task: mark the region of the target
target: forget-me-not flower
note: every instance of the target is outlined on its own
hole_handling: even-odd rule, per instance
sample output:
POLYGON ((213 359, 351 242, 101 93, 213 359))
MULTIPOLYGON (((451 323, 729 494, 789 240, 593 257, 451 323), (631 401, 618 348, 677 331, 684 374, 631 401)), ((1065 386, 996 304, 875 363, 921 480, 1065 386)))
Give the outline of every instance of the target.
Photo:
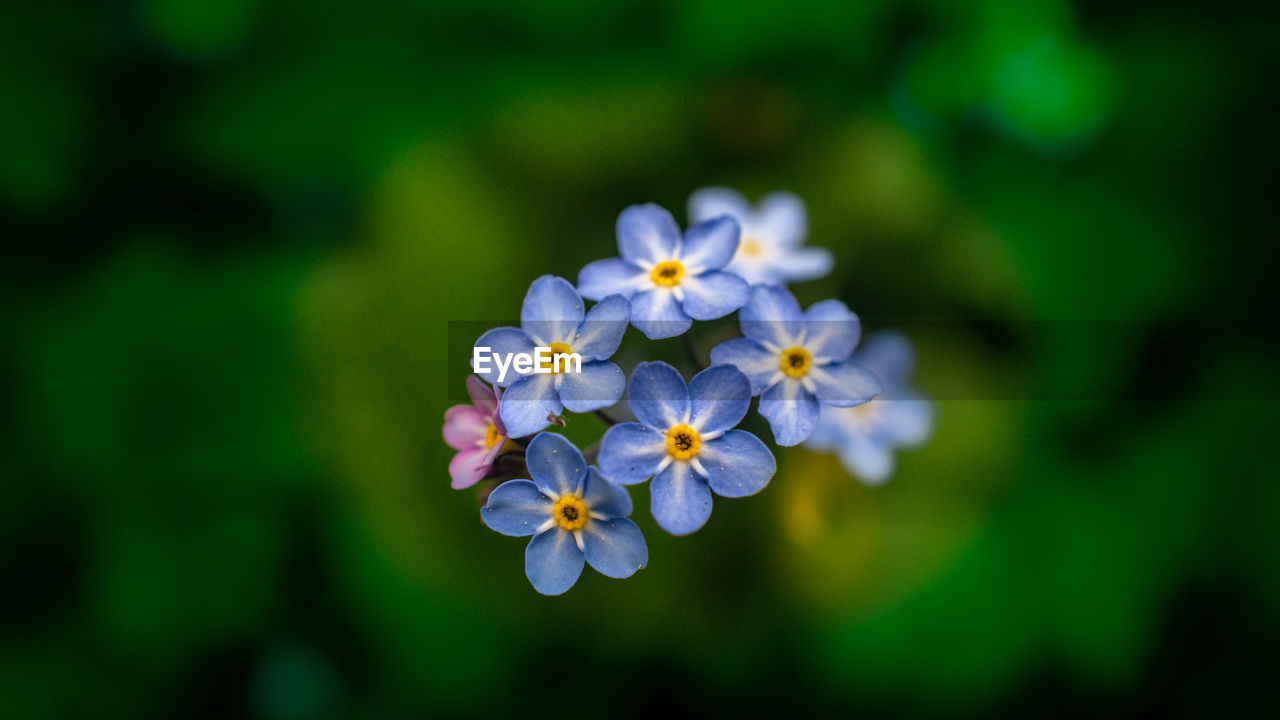
POLYGON ((652 513, 659 526, 676 536, 698 531, 708 520, 712 507, 712 492, 731 499, 755 494, 766 486, 776 471, 776 460, 762 441, 749 432, 733 429, 745 415, 750 403, 750 383, 740 371, 729 365, 713 366, 697 374, 687 386, 676 368, 662 362, 646 362, 635 368, 630 379, 629 405, 639 421, 623 423, 611 427, 602 438, 599 460, 602 471, 617 483, 634 484, 653 476, 650 488, 652 513))
POLYGON ((589 468, 581 452, 562 435, 546 432, 536 436, 527 447, 526 460, 530 478, 507 481, 492 492, 481 512, 483 521, 496 532, 511 536, 533 536, 526 549, 525 560, 526 575, 537 592, 548 595, 559 595, 574 586, 586 562, 603 575, 615 578, 629 577, 647 564, 648 552, 642 533, 636 524, 627 518, 633 507, 626 489, 609 481, 594 468, 589 468))
POLYGON ((867 402, 881 391, 881 384, 875 375, 848 360, 860 338, 860 320, 842 302, 835 300, 820 301, 803 313, 794 295, 780 286, 754 285, 748 302, 739 313, 739 323, 744 337, 728 340, 714 347, 709 355, 713 364, 733 364, 748 377, 753 395, 760 395, 759 411, 769 422, 777 443, 782 446, 794 446, 808 438, 817 422, 820 404, 845 408, 867 402))
POLYGON ((796 195, 786 192, 776 192, 765 196, 755 208, 741 194, 726 188, 704 188, 692 194, 689 201, 689 219, 692 224, 723 215, 732 216, 741 226, 741 240, 736 253, 725 271, 741 276, 750 283, 781 284, 815 279, 827 275, 834 266, 833 256, 826 248, 804 246, 808 231, 807 213, 803 203, 796 195))
POLYGON ((446 410, 443 431, 445 442, 457 452, 449 465, 452 487, 456 489, 471 487, 488 473, 500 454, 512 446, 507 436, 507 432, 498 414, 498 408, 502 391, 498 388, 491 388, 475 375, 469 375, 465 381, 472 405, 456 405, 446 410))
POLYGON ((578 353, 582 359, 580 371, 518 374, 510 367, 504 379, 493 362, 479 375, 494 385, 506 388, 498 412, 511 438, 525 437, 544 429, 551 424, 550 416, 559 415, 564 408, 574 412, 588 412, 609 406, 622 397, 626 383, 624 373, 609 358, 616 352, 628 324, 630 305, 620 294, 606 296, 586 314, 582 298, 566 279, 545 274, 530 285, 521 310, 521 328, 501 327, 488 331, 477 340, 476 347, 489 347, 491 352, 510 357, 517 353, 533 354, 536 347, 549 347, 554 354, 578 353))
POLYGON ((892 475, 895 465, 894 449, 921 445, 932 431, 934 416, 932 404, 908 385, 914 362, 913 348, 905 337, 895 332, 879 332, 869 336, 853 357, 851 361, 877 374, 885 390, 876 398, 862 405, 845 408, 823 407, 818 424, 805 446, 816 450, 835 451, 847 470, 868 485, 880 485, 892 475))
POLYGON ((628 206, 616 221, 620 256, 592 262, 579 271, 578 288, 584 297, 595 299, 619 292, 631 301, 631 323, 649 339, 676 337, 691 328, 692 320, 706 321, 722 317, 738 309, 747 301, 750 286, 738 276, 721 270, 733 257, 739 242, 739 225, 728 216, 713 217, 690 227, 682 236, 674 219, 668 211, 654 204, 628 206))

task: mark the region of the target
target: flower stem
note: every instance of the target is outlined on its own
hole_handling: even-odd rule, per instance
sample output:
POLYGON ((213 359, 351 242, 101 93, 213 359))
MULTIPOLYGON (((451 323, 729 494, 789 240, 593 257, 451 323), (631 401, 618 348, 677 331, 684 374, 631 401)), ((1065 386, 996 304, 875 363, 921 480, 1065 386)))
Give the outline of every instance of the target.
POLYGON ((611 426, 618 424, 620 421, 610 415, 603 410, 595 410, 594 414, 598 416, 602 421, 611 426))

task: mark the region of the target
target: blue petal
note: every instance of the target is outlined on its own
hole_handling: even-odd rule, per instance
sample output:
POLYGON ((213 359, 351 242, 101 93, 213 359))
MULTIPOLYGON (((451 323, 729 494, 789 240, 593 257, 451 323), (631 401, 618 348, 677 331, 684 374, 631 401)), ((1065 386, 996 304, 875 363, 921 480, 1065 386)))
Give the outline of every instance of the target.
MULTIPOLYGON (((931 403, 913 393, 908 393, 905 399, 886 399, 882 396, 863 405, 850 408, 837 408, 823 404, 817 427, 805 444, 815 450, 836 450, 853 442, 864 440, 886 448, 915 446, 924 442, 932 430, 934 410, 931 403)), ((874 455, 877 464, 881 460, 874 455)))
POLYGON ((606 297, 594 306, 588 313, 569 344, 572 350, 580 354, 584 360, 604 360, 609 358, 617 351, 630 320, 630 304, 622 295, 614 294, 606 297))
POLYGON ((558 595, 564 593, 575 584, 582 571, 585 560, 584 555, 577 545, 572 533, 561 528, 556 527, 534 537, 526 549, 526 574, 536 591, 545 595, 558 595))
POLYGON ((854 436, 839 448, 838 456, 842 464, 848 472, 861 480, 866 484, 874 486, 883 484, 893 474, 896 464, 892 450, 888 445, 874 441, 866 437, 854 436))
POLYGON ((577 493, 585 481, 587 470, 587 466, 582 454, 573 444, 562 435, 546 431, 535 437, 526 450, 526 462, 531 478, 544 493, 559 495, 577 493))
POLYGON ((776 460, 764 443, 754 435, 742 430, 732 430, 722 436, 705 442, 696 457, 705 472, 711 488, 715 493, 724 497, 734 498, 752 495, 766 487, 776 471, 776 460))
POLYGON ((707 481, 693 472, 688 462, 677 461, 672 463, 651 482, 650 489, 652 514, 659 526, 673 535, 687 535, 701 528, 709 518, 712 508, 712 495, 707 481))
POLYGON ((689 394, 691 401, 691 426, 700 433, 712 433, 725 431, 737 425, 743 418, 749 409, 751 394, 750 384, 745 375, 732 365, 715 365, 694 376, 689 385, 689 394))
POLYGON ((500 533, 511 536, 526 536, 534 534, 541 525, 551 518, 551 513, 554 503, 532 481, 519 479, 503 483, 490 494, 485 505, 481 510, 482 519, 487 526, 500 533))
POLYGON ((531 284, 525 297, 521 311, 521 325, 531 339, 540 345, 546 346, 554 342, 569 342, 584 318, 585 313, 583 300, 573 286, 565 279, 550 275, 543 275, 531 284))
POLYGON ((824 248, 799 246, 801 247, 789 247, 777 253, 771 262, 775 277, 791 282, 800 282, 820 278, 829 274, 834 269, 834 259, 830 251, 824 248))
POLYGON ((648 338, 655 340, 679 336, 691 328, 692 322, 670 288, 654 288, 636 293, 631 299, 631 324, 648 338))
POLYGON ((648 552, 642 532, 633 521, 624 517, 606 521, 591 519, 581 531, 586 561, 601 574, 614 578, 627 578, 647 565, 648 552))
POLYGON ((665 362, 655 361, 642 363, 636 367, 631 376, 628 398, 631 409, 641 423, 660 432, 665 432, 675 425, 687 422, 690 412, 690 400, 688 390, 680 372, 665 362))
POLYGON ((740 225, 733 217, 722 216, 701 222, 691 227, 686 231, 681 249, 681 261, 690 273, 697 274, 707 270, 716 270, 724 267, 731 260, 738 248, 740 235, 740 225))
POLYGON ((587 481, 582 494, 582 498, 590 512, 597 513, 610 519, 628 516, 632 512, 633 506, 631 498, 627 490, 617 483, 610 480, 595 467, 589 467, 587 481))
POLYGON ((811 354, 816 362, 839 362, 848 358, 856 346, 860 337, 860 319, 840 300, 826 300, 814 304, 805 313, 805 347, 811 354))
POLYGON ((750 383, 752 395, 759 395, 775 381, 775 376, 780 374, 779 356, 763 347, 753 340, 746 338, 732 338, 713 347, 710 353, 711 364, 729 364, 736 367, 747 376, 750 383))
POLYGON ((815 396, 803 387, 799 380, 786 379, 769 388, 761 397, 757 411, 769 421, 776 443, 781 446, 794 446, 807 439, 814 429, 819 413, 819 404, 815 396))
POLYGON ((722 269, 726 272, 739 276, 751 285, 760 284, 780 285, 785 284, 788 278, 777 271, 772 262, 762 261, 756 258, 738 255, 729 265, 722 269))
MULTIPOLYGON (((511 327, 499 327, 486 332, 475 343, 476 348, 487 347, 492 355, 500 355, 505 359, 515 353, 533 354, 535 344, 522 329, 511 327)), ((512 367, 508 367, 504 379, 499 383, 499 373, 493 358, 488 356, 486 372, 476 372, 485 380, 500 387, 507 387, 522 378, 512 367)), ((474 369, 474 355, 472 364, 474 369)))
POLYGON ((794 296, 783 287, 764 285, 756 285, 751 287, 750 297, 739 314, 740 327, 745 336, 766 346, 773 345, 779 351, 797 345, 803 325, 802 321, 803 315, 794 296))
POLYGON ((805 447, 820 451, 834 450, 844 443, 849 432, 848 426, 849 422, 844 415, 851 410, 847 408, 838 408, 824 404, 820 409, 819 418, 812 433, 804 443, 805 447))
POLYGON ((863 404, 880 394, 883 389, 879 380, 875 375, 851 362, 842 362, 823 365, 814 365, 806 377, 813 382, 816 396, 823 403, 839 407, 847 407, 863 404))
POLYGON ((769 236, 774 242, 784 244, 794 244, 803 241, 808 233, 808 223, 807 212, 803 202, 794 194, 787 192, 774 192, 762 199, 756 214, 756 220, 762 234, 769 236))
POLYGON ((868 336, 865 341, 855 354, 854 362, 876 374, 886 386, 886 390, 893 391, 904 388, 914 367, 915 355, 911 342, 901 333, 894 331, 879 331, 868 336))
POLYGON ((740 194, 730 189, 721 187, 712 187, 698 190, 691 195, 688 204, 689 222, 697 223, 724 215, 728 215, 745 225, 755 214, 749 202, 740 194))
POLYGON ((639 423, 629 422, 618 424, 608 429, 602 438, 599 461, 603 474, 615 482, 627 485, 643 482, 655 473, 659 464, 667 455, 665 440, 662 434, 639 423))
POLYGON ((932 431, 934 419, 933 404, 923 399, 885 399, 874 401, 878 404, 884 435, 896 446, 915 446, 921 444, 927 440, 932 431))
POLYGON ((500 403, 499 415, 511 438, 525 437, 548 427, 551 423, 548 415, 559 415, 563 409, 555 388, 554 376, 549 374, 536 374, 523 377, 505 390, 500 403))
POLYGON ((621 213, 617 221, 617 233, 619 250, 623 259, 642 267, 673 258, 680 240, 680 231, 674 219, 668 211, 655 204, 631 205, 621 213))
POLYGON ((628 298, 649 280, 649 272, 620 258, 608 258, 590 263, 581 269, 578 279, 578 291, 582 296, 592 300, 600 300, 612 294, 621 294, 628 298))
POLYGON ((565 408, 573 412, 588 412, 607 407, 617 402, 622 396, 626 387, 626 377, 615 363, 605 361, 583 362, 580 372, 565 372, 558 375, 556 381, 560 399, 565 408))
POLYGON ((683 309, 691 318, 702 321, 710 320, 722 317, 742 307, 747 301, 750 295, 750 286, 742 279, 736 275, 720 271, 711 271, 700 275, 686 277, 680 285, 684 292, 683 309))

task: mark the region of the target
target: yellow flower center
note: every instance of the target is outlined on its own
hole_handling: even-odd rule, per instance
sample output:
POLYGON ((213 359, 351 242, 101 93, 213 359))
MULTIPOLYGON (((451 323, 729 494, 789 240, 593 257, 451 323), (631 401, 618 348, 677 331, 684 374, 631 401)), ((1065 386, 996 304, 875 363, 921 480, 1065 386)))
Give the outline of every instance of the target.
POLYGON ((744 238, 739 246, 738 253, 745 257, 754 258, 760 256, 763 252, 763 245, 757 240, 753 238, 744 238))
POLYGON ((490 420, 486 431, 485 442, 486 449, 491 449, 504 439, 501 433, 494 422, 490 420))
POLYGON ((650 273, 652 281, 658 286, 672 287, 679 284, 685 273, 685 268, 679 261, 673 260, 669 260, 661 262, 654 266, 650 273))
MULTIPOLYGON (((551 352, 549 356, 544 355, 542 361, 541 368, 555 373, 558 372, 556 368, 555 358, 560 355, 567 356, 572 353, 571 347, 567 344, 562 342, 552 342, 548 346, 551 352)), ((559 371, 562 371, 571 366, 567 357, 560 362, 559 371)))
POLYGON ((666 444, 669 454, 673 457, 680 460, 687 460, 694 457, 699 451, 701 443, 700 437, 697 431, 687 425, 681 424, 669 429, 666 436, 666 444))
POLYGON ((557 501, 552 511, 552 515, 562 529, 576 531, 584 527, 589 518, 589 512, 584 502, 578 496, 564 495, 557 501))
POLYGON ((807 374, 812 366, 812 356, 805 348, 796 346, 785 350, 779 355, 779 366, 786 375, 793 378, 800 378, 807 374))

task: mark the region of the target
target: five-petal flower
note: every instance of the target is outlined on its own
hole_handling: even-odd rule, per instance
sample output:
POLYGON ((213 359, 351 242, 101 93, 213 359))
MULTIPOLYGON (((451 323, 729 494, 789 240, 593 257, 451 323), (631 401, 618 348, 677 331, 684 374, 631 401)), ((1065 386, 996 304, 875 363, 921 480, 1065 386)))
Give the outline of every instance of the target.
POLYGON ((592 262, 579 271, 578 287, 584 298, 597 299, 619 292, 631 301, 631 323, 649 339, 660 339, 678 336, 690 328, 693 320, 710 320, 722 317, 741 307, 748 299, 749 285, 738 276, 721 270, 734 255, 739 243, 739 225, 729 216, 709 218, 690 227, 682 236, 674 219, 668 211, 654 204, 629 206, 620 215, 617 222, 618 245, 621 256, 592 262))
POLYGON ((619 256, 590 263, 579 272, 578 285, 548 274, 530 285, 521 314, 521 326, 491 329, 477 340, 468 387, 473 403, 447 410, 444 438, 458 452, 449 465, 454 488, 468 487, 495 473, 493 463, 507 448, 524 457, 529 478, 506 481, 489 494, 481 517, 492 529, 511 536, 533 536, 526 549, 526 575, 539 593, 557 596, 573 586, 587 563, 608 577, 625 578, 646 566, 649 554, 641 531, 628 517, 633 505, 624 485, 651 480, 651 511, 658 525, 675 536, 696 532, 710 519, 713 494, 741 498, 763 490, 777 470, 774 454, 757 436, 736 428, 756 395, 778 445, 835 451, 848 471, 868 484, 881 484, 893 473, 895 448, 923 443, 933 427, 933 406, 907 385, 914 354, 906 339, 895 333, 872 335, 858 352, 860 319, 838 300, 822 301, 804 311, 783 284, 827 275, 834 263, 827 249, 803 246, 809 229, 804 204, 790 193, 772 193, 755 207, 733 190, 706 187, 689 197, 690 227, 683 234, 668 211, 654 204, 628 206, 617 221, 619 256), (674 337, 688 331, 694 320, 715 320, 736 310, 743 336, 719 344, 709 353, 713 365, 686 382, 676 369, 663 362, 643 362, 632 372, 628 400, 637 421, 612 425, 600 440, 599 469, 588 466, 582 453, 560 434, 542 432, 562 411, 587 412, 611 405, 627 390, 627 380, 611 358, 630 323, 652 340, 674 337), (580 366, 541 365, 536 348, 581 359, 580 366), (524 449, 507 439, 534 436, 524 449), (497 358, 485 368, 483 347, 497 358), (583 297, 599 301, 587 314, 583 297))
POLYGON ((599 458, 602 471, 617 483, 634 485, 651 477, 651 511, 658 525, 674 535, 685 535, 700 529, 708 520, 712 507, 712 493, 731 498, 750 496, 765 488, 777 469, 772 453, 755 435, 734 428, 745 415, 750 403, 750 383, 741 372, 729 365, 713 366, 697 374, 687 386, 676 368, 662 362, 646 362, 637 367, 630 378, 629 403, 639 422, 626 422, 611 427, 603 436, 599 458))
POLYGON ((582 298, 566 279, 545 274, 533 282, 527 292, 521 312, 521 328, 501 327, 488 331, 478 339, 475 345, 509 357, 519 353, 533 354, 536 347, 548 347, 555 353, 577 353, 582 359, 580 371, 518 374, 510 370, 504 379, 492 364, 480 376, 497 386, 506 387, 500 406, 500 416, 511 437, 524 437, 545 429, 565 409, 575 412, 589 412, 614 404, 625 391, 625 377, 620 369, 608 359, 616 352, 628 324, 630 305, 620 294, 605 296, 586 314, 582 298))
POLYGON ((542 594, 557 595, 565 592, 577 582, 585 562, 604 575, 615 578, 629 577, 647 564, 648 552, 641 530, 628 517, 633 507, 627 490, 607 480, 595 467, 589 468, 581 452, 562 435, 548 432, 537 435, 528 445, 526 459, 530 479, 515 479, 502 484, 491 493, 481 513, 483 521, 496 532, 511 536, 533 536, 526 549, 526 574, 535 589, 542 594))
POLYGON ((853 356, 851 361, 878 375, 885 390, 876 398, 862 405, 845 408, 823 407, 817 426, 805 445, 816 450, 835 451, 846 469, 868 485, 881 485, 892 475, 895 465, 894 449, 917 446, 927 439, 932 429, 934 417, 932 404, 908 385, 914 362, 914 353, 910 342, 899 333, 886 331, 870 335, 853 356))
POLYGON ((472 486, 487 474, 500 454, 511 446, 497 410, 502 393, 501 389, 491 388, 475 375, 469 375, 466 381, 467 389, 473 404, 452 406, 446 411, 443 432, 446 443, 457 452, 449 465, 452 488, 463 489, 472 486))
POLYGON ((741 240, 736 253, 725 270, 738 275, 750 283, 779 284, 815 279, 827 275, 835 265, 831 253, 824 248, 803 245, 808 233, 807 212, 802 201, 792 193, 776 192, 765 196, 755 208, 741 194, 726 188, 704 188, 692 194, 689 201, 689 220, 694 223, 725 215, 733 217, 741 226, 741 240))
POLYGON ((744 337, 731 339, 714 347, 709 355, 713 364, 734 364, 750 381, 752 395, 760 395, 759 411, 769 422, 777 443, 782 446, 794 446, 808 438, 817 422, 820 405, 845 407, 863 404, 880 393, 881 385, 875 375, 847 360, 860 339, 860 320, 842 302, 835 300, 818 301, 803 313, 793 294, 778 286, 754 285, 748 302, 739 313, 739 323, 744 337))

